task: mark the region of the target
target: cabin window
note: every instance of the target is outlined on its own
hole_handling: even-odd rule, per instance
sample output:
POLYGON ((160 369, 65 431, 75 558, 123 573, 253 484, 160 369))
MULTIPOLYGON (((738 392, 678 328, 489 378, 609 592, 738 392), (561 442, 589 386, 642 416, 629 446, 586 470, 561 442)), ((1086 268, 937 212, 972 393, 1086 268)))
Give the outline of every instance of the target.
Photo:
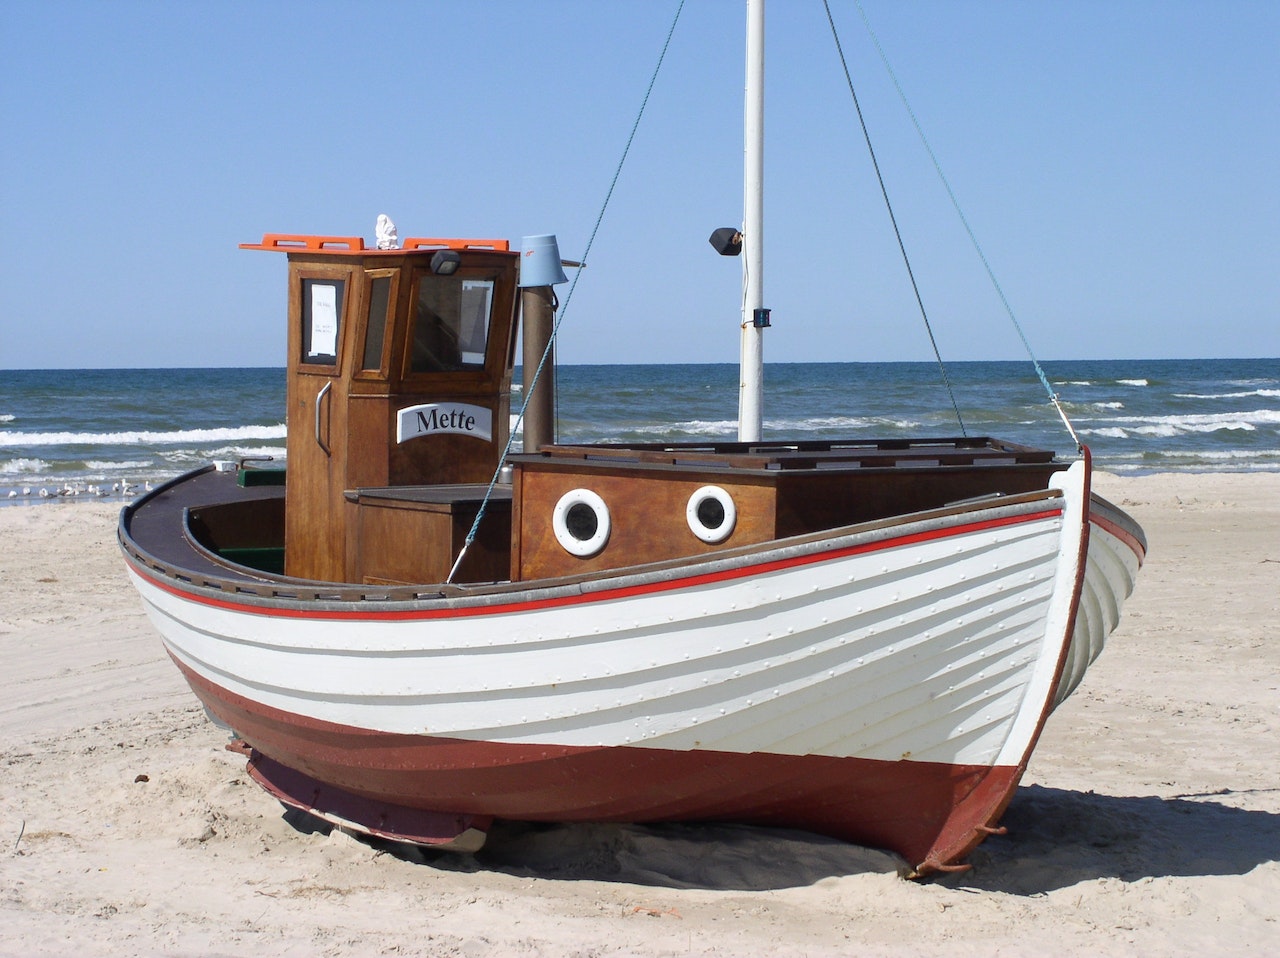
POLYGON ((558 501, 553 511, 552 524, 556 539, 564 549, 573 555, 584 558, 596 555, 603 549, 608 540, 612 528, 609 509, 601 497, 590 490, 578 488, 565 493, 558 501))
POLYGON ((411 356, 411 372, 434 372, 484 368, 495 282, 492 278, 472 278, 460 276, 439 276, 425 273, 420 276, 417 294, 411 356))
POLYGON ((308 364, 336 366, 337 356, 345 284, 345 280, 319 279, 302 279, 302 362, 308 364))
POLYGON ((392 280, 390 276, 372 278, 362 365, 363 370, 378 370, 381 366, 383 348, 391 290, 392 280))
POLYGON ((710 544, 722 542, 730 536, 736 523, 736 507, 732 496, 724 489, 718 486, 704 486, 695 491, 689 498, 686 508, 686 520, 691 531, 698 539, 710 544))

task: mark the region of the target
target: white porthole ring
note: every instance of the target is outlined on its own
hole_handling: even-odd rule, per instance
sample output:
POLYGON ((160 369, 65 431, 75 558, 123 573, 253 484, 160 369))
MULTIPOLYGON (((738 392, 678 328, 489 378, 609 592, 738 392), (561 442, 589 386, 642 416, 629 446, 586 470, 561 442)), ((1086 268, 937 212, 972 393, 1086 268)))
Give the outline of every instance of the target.
POLYGON ((609 510, 603 499, 592 491, 580 488, 568 491, 558 500, 553 512, 553 529, 558 542, 568 552, 579 557, 592 557, 602 550, 610 535, 611 523, 609 510))
POLYGON ((736 523, 736 508, 732 496, 723 488, 711 485, 700 487, 690 496, 686 509, 686 517, 688 525, 693 534, 702 541, 711 544, 723 542, 732 532, 736 523))

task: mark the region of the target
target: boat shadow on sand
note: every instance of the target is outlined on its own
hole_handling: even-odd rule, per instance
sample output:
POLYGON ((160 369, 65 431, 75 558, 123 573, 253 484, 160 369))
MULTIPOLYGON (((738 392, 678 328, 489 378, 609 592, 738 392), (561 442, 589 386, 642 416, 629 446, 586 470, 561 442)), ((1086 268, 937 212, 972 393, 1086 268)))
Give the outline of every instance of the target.
MULTIPOLYGON (((1106 877, 1130 882, 1149 877, 1244 875, 1262 863, 1280 860, 1280 813, 1234 808, 1206 795, 1167 798, 1114 796, 1029 785, 1018 791, 1003 820, 1009 834, 990 838, 970 855, 971 871, 934 879, 950 887, 1031 895, 1106 877)), ((861 874, 907 873, 906 863, 896 855, 800 831, 721 824, 536 824, 495 822, 485 848, 473 855, 427 851, 415 846, 372 840, 368 843, 401 859, 449 871, 486 872, 561 881, 593 880, 659 887, 731 891, 755 891, 808 886, 827 878, 861 874)), ((322 822, 293 811, 285 816, 300 831, 330 830, 322 822)))
POLYGON ((1226 790, 1165 798, 1157 796, 1116 796, 1032 785, 1020 788, 1002 821, 1009 833, 989 839, 971 854, 972 871, 947 881, 965 887, 1024 895, 1035 894, 1105 877, 1131 882, 1145 878, 1243 875, 1268 862, 1280 861, 1280 813, 1240 808, 1227 803, 1249 797, 1251 790, 1226 790))

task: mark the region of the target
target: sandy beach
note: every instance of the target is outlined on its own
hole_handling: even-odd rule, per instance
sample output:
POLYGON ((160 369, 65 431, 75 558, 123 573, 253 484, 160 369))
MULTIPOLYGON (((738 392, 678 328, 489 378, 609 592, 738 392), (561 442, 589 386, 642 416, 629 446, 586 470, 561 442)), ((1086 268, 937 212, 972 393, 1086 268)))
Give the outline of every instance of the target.
POLYGON ((996 954, 1275 954, 1280 943, 1280 474, 1099 476, 1095 487, 1144 524, 1151 551, 1120 627, 1076 694, 1054 714, 1004 823, 1009 832, 978 847, 969 872, 919 884, 899 877, 903 862, 888 854, 796 832, 729 826, 503 826, 475 857, 386 849, 290 815, 247 778, 243 757, 226 750, 227 734, 207 721, 141 611, 114 542, 117 507, 97 502, 0 509, 0 955, 346 956, 385 955, 538 956, 996 954))

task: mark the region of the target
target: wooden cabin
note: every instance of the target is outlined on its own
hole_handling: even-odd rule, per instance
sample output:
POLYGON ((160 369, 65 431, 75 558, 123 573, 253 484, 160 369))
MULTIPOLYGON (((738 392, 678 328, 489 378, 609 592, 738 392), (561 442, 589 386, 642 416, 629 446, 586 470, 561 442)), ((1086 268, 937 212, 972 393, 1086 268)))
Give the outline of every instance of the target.
MULTIPOLYGON (((521 257, 502 240, 409 239, 399 250, 365 249, 361 238, 270 235, 246 248, 288 253, 288 460, 282 516, 285 576, 301 579, 390 586, 443 583, 448 577, 507 447, 521 257)), ((510 457, 511 480, 495 484, 476 538, 451 581, 461 583, 566 576, 676 559, 940 507, 969 498, 1040 490, 1060 465, 1051 453, 977 437, 915 441, 878 440, 646 445, 547 446, 510 457)), ((209 541, 220 538, 214 510, 200 513, 209 541)))
MULTIPOLYGON (((337 582, 388 581, 443 581, 451 566, 457 526, 472 522, 458 496, 415 494, 408 489, 489 483, 508 441, 519 255, 503 240, 408 239, 401 250, 366 249, 361 238, 267 234, 261 243, 241 247, 288 254, 287 476, 285 481, 284 570, 291 577, 337 582)), ((481 578, 505 578, 508 552, 504 544, 497 567, 477 554, 468 573, 481 578)), ((486 531, 486 542, 503 519, 504 504, 498 503, 486 531)))
POLYGON ((983 438, 887 440, 572 446, 546 446, 535 454, 514 456, 512 578, 524 580, 675 559, 937 508, 975 497, 1016 494, 1044 489, 1051 473, 1064 467, 1049 452, 983 438), (580 513, 576 526, 567 516, 575 508, 580 513))

